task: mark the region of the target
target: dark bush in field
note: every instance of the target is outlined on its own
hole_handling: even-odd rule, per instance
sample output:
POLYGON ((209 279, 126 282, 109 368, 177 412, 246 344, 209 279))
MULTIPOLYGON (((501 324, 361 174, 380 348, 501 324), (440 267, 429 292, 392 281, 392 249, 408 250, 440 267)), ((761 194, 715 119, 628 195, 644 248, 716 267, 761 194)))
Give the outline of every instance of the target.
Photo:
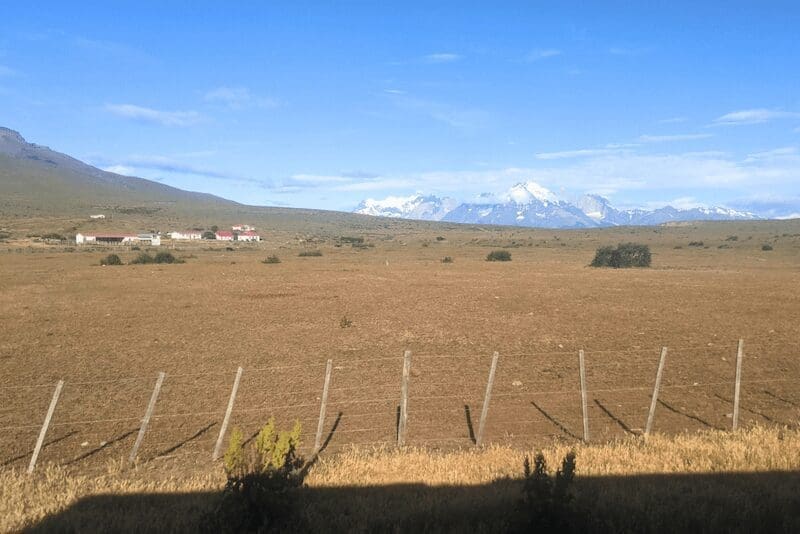
POLYGON ((693 247, 702 247, 704 246, 704 242, 702 241, 692 241, 688 243, 688 246, 693 247))
POLYGON ((647 245, 632 243, 619 244, 616 248, 608 246, 597 249, 595 257, 590 265, 594 267, 628 268, 629 267, 649 267, 651 264, 651 252, 647 245))
POLYGON ((770 244, 763 244, 761 248, 762 251, 772 251, 773 249, 772 245, 770 244))
POLYGON ((202 239, 209 240, 216 240, 216 236, 215 232, 211 231, 206 231, 201 234, 202 239))
POLYGON ((100 265, 123 265, 121 258, 116 254, 110 254, 104 258, 100 260, 100 265))
POLYGON ((262 263, 267 264, 276 264, 281 262, 281 260, 276 256, 278 255, 271 255, 266 258, 266 259, 262 261, 262 263))
POLYGON ((321 251, 317 250, 305 250, 307 251, 302 251, 297 255, 300 257, 319 257, 323 255, 321 251))
POLYGON ((145 252, 142 252, 135 258, 129 263, 134 264, 150 264, 155 262, 155 259, 149 254, 145 252))
POLYGON ((443 263, 452 263, 454 262, 453 258, 449 256, 445 256, 441 261, 443 263))
POLYGON ((169 264, 176 263, 184 263, 184 261, 180 259, 175 257, 169 252, 165 251, 161 251, 156 254, 154 258, 154 262, 160 264, 165 263, 169 264))
POLYGON ((511 530, 515 532, 567 532, 573 530, 577 523, 576 511, 573 504, 574 500, 571 487, 574 479, 576 462, 574 452, 569 452, 563 460, 560 468, 553 477, 549 475, 544 455, 540 453, 535 456, 533 469, 527 456, 524 461, 524 482, 522 498, 517 507, 517 524, 511 530))
POLYGON ((489 253, 486 258, 486 261, 511 261, 511 253, 506 250, 494 250, 489 253))

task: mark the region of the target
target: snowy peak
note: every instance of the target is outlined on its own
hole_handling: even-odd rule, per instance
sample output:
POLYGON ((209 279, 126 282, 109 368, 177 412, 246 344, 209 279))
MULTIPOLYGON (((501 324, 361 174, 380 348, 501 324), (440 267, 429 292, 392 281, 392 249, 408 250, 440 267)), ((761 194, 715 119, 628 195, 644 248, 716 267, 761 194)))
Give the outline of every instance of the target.
POLYGON ((533 181, 530 181, 522 183, 518 183, 511 187, 506 194, 509 201, 519 205, 525 205, 530 204, 534 201, 540 202, 546 205, 549 203, 557 203, 558 199, 551 191, 533 181))
POLYGON ((398 196, 390 196, 380 200, 374 199, 367 199, 361 202, 354 211, 361 214, 376 216, 410 219, 431 220, 440 220, 450 211, 456 207, 458 203, 454 200, 449 198, 440 198, 433 195, 424 196, 418 194, 406 197, 398 196))
POLYGON ((678 221, 721 220, 750 220, 760 218, 752 213, 723 207, 679 209, 669 206, 651 210, 643 209, 620 210, 613 207, 609 200, 599 195, 589 194, 583 196, 573 203, 561 200, 551 191, 532 181, 517 183, 501 195, 485 193, 480 195, 472 202, 460 203, 450 198, 440 198, 432 195, 390 196, 382 200, 368 199, 361 202, 354 212, 363 214, 390 217, 463 223, 507 225, 548 228, 584 228, 626 225, 654 225, 678 221))

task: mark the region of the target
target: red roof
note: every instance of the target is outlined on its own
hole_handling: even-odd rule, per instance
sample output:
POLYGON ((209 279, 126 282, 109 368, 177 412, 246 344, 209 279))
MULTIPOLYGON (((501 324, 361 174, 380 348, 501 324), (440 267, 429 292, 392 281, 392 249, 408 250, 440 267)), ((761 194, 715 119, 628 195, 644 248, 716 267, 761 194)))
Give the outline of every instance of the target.
POLYGON ((233 232, 227 231, 218 231, 217 233, 216 231, 216 236, 221 237, 231 237, 233 236, 233 232))
POLYGON ((258 234, 254 231, 245 231, 247 232, 243 232, 240 234, 238 235, 249 236, 258 236, 258 234))

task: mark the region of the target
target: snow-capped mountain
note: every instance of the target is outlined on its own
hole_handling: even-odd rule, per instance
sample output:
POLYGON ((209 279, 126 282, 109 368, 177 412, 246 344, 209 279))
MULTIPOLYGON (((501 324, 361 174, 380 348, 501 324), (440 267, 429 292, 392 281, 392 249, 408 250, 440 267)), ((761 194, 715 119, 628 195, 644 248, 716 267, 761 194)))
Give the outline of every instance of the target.
POLYGON ((368 199, 360 203, 354 212, 371 215, 426 220, 438 220, 460 223, 526 226, 548 228, 583 228, 625 225, 653 225, 677 221, 712 220, 744 220, 759 219, 753 213, 720 207, 708 208, 677 209, 669 206, 653 210, 639 209, 620 210, 613 207, 607 199, 598 195, 585 195, 573 203, 558 198, 554 193, 534 182, 529 181, 515 185, 501 195, 481 194, 473 202, 459 203, 450 198, 416 195, 408 197, 388 197, 382 200, 368 199))
POLYGON ((446 214, 442 220, 451 222, 544 227, 551 228, 575 228, 596 226, 593 220, 572 204, 558 199, 552 192, 534 182, 516 184, 494 202, 480 202, 488 196, 483 194, 478 203, 465 203, 446 214))
POLYGON ((450 198, 441 198, 431 195, 426 196, 418 195, 414 195, 406 197, 391 196, 381 200, 367 199, 361 202, 354 211, 361 214, 377 216, 436 221, 441 220, 446 214, 454 209, 460 203, 450 198))

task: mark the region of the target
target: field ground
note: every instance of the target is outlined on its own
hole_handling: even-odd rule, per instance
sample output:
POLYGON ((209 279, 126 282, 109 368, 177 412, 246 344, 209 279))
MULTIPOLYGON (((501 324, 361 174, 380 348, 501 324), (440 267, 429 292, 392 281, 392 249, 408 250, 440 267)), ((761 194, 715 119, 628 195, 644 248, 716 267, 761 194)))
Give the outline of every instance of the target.
MULTIPOLYGON (((578 444, 551 446, 542 450, 552 471, 569 450, 575 450, 577 470, 573 486, 574 506, 570 516, 578 522, 581 532, 755 532, 796 532, 800 526, 800 431, 758 427, 735 433, 716 431, 676 436, 631 437, 609 444, 578 444)), ((429 450, 356 448, 320 460, 311 470, 298 497, 297 516, 288 527, 289 531, 382 532, 448 531, 505 532, 517 521, 523 457, 535 451, 494 445, 486 449, 437 452, 429 450)), ((16 470, 0 471, 0 531, 27 529, 31 532, 196 532, 219 504, 224 480, 220 469, 187 475, 179 459, 165 459, 156 472, 145 464, 126 469, 111 463, 106 471, 90 475, 72 473, 63 467, 46 467, 30 477, 16 470)))
MULTIPOLYGON (((129 452, 158 371, 168 374, 139 458, 154 469, 166 460, 180 460, 189 469, 206 470, 237 366, 245 368, 232 422, 251 434, 272 414, 284 425, 299 417, 309 444, 316 424, 325 360, 333 359, 334 367, 326 426, 329 454, 352 444, 372 445, 394 441, 403 350, 413 350, 407 444, 448 450, 472 445, 493 350, 501 354, 485 442, 527 448, 554 442, 575 443, 582 433, 578 387, 577 350, 586 350, 591 439, 600 442, 639 433, 644 425, 661 345, 670 347, 654 430, 664 433, 730 428, 737 339, 745 339, 741 422, 745 427, 755 423, 796 427, 800 408, 800 221, 749 223, 701 223, 671 227, 565 231, 396 224, 378 221, 371 229, 328 228, 316 235, 277 231, 259 245, 177 244, 174 253, 187 259, 185 264, 99 267, 99 259, 114 249, 81 249, 21 241, 0 243, 0 413, 5 431, 0 439, 0 461, 5 469, 25 468, 57 379, 66 383, 40 458, 76 473, 99 472, 129 452), (598 270, 587 267, 597 246, 630 240, 648 243, 654 252, 651 270, 598 270), (483 261, 488 251, 507 247, 514 260, 507 263, 483 261), (369 246, 355 248, 335 236, 361 236, 369 246), (322 257, 297 257, 306 249, 321 249, 322 257), (277 253, 282 263, 267 265, 260 260, 277 253)), ((119 252, 127 263, 136 251, 119 252)))

